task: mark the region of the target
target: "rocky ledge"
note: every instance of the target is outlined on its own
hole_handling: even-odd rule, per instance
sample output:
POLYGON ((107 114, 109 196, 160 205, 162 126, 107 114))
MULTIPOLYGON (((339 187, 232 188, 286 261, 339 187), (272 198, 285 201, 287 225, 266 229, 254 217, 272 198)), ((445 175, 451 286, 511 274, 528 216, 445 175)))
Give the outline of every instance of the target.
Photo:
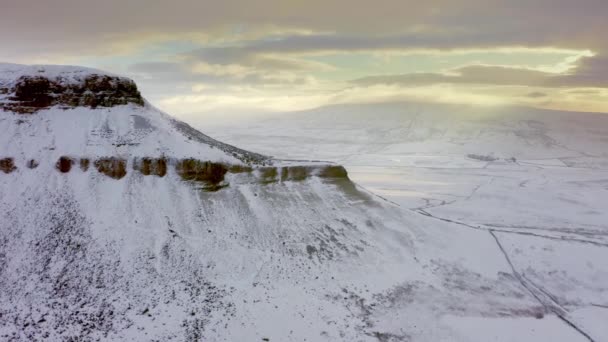
MULTIPOLYGON (((128 159, 117 157, 104 157, 92 160, 85 157, 81 158, 68 156, 61 156, 55 164, 55 169, 64 174, 72 172, 73 166, 79 165, 81 172, 87 172, 91 165, 101 174, 117 180, 121 179, 129 173, 130 168, 142 175, 164 177, 172 167, 181 179, 195 184, 198 189, 214 192, 229 186, 226 176, 239 183, 256 183, 265 185, 278 183, 304 181, 313 177, 336 180, 340 179, 349 180, 347 172, 341 165, 317 163, 299 165, 261 166, 238 165, 187 158, 183 159, 162 157, 156 158, 147 157, 128 159)), ((0 158, 0 170, 7 175, 19 168, 12 157, 0 158)), ((38 161, 30 159, 25 162, 25 166, 29 169, 36 169, 39 165, 38 161)))
POLYGON ((127 78, 106 74, 90 69, 66 72, 61 70, 48 70, 43 67, 25 72, 18 70, 8 70, 14 72, 5 72, 0 75, 0 108, 5 111, 10 111, 21 114, 31 114, 43 109, 55 106, 66 109, 82 106, 90 108, 119 106, 132 103, 140 106, 144 106, 144 101, 134 81, 127 78))

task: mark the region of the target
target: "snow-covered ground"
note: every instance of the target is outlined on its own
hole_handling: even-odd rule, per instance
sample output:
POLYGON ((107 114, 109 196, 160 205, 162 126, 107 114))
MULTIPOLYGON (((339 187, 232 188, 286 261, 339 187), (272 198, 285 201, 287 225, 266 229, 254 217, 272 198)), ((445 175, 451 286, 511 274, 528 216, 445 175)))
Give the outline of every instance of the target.
MULTIPOLYGON (((230 123, 208 120, 197 126, 211 132, 215 138, 263 153, 284 158, 312 158, 335 161, 346 166, 351 178, 360 185, 396 204, 403 210, 429 218, 467 241, 463 234, 491 234, 493 238, 482 242, 490 245, 476 256, 493 268, 490 257, 500 253, 511 262, 512 271, 542 304, 565 313, 585 334, 577 336, 598 341, 608 341, 608 331, 604 323, 608 320, 608 220, 608 115, 601 114, 546 111, 524 108, 480 108, 461 106, 398 103, 394 104, 341 105, 300 112, 268 115, 230 123)), ((575 340, 575 336, 557 334, 554 326, 564 323, 553 319, 500 319, 484 317, 448 317, 441 320, 471 341, 506 341, 575 340)), ((468 248, 480 250, 479 242, 471 240, 468 248)), ((466 248, 454 252, 453 259, 465 252, 466 248)))
MULTIPOLYGON (((209 120, 199 127, 203 132, 237 146, 282 158, 273 160, 218 142, 142 102, 91 108, 85 101, 74 107, 59 108, 37 103, 33 112, 11 112, 23 102, 12 89, 21 73, 0 72, 9 110, 0 111, 0 285, 0 340, 208 341, 607 341, 605 322, 608 317, 608 275, 606 229, 606 122, 603 116, 562 113, 484 111, 472 108, 417 105, 382 105, 334 107, 269 119, 213 126, 209 120), (219 187, 210 190, 183 176, 176 164, 188 157, 232 167, 219 187), (144 157, 166 161, 166 173, 152 174, 136 164, 144 157), (334 166, 315 159, 344 163, 359 186, 335 169, 325 176, 322 168, 334 166), (123 161, 122 173, 112 176, 107 165, 118 169, 123 161), (109 165, 95 162, 114 157, 109 165), (76 164, 65 170, 65 159, 76 164)), ((74 83, 99 70, 54 67, 21 68, 11 65, 4 68, 55 79, 66 73, 75 74, 74 83)), ((40 96, 38 85, 30 96, 40 96)))

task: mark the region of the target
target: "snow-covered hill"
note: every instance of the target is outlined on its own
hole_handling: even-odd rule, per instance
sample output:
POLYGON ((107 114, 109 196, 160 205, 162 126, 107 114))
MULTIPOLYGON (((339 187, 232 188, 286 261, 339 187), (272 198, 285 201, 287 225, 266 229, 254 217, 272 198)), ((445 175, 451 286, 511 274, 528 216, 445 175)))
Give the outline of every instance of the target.
MULTIPOLYGON (((547 110, 519 107, 490 107, 421 103, 350 104, 329 106, 305 111, 259 115, 249 122, 243 117, 237 122, 225 123, 215 116, 203 118, 206 126, 212 125, 214 135, 248 142, 248 132, 256 146, 280 156, 285 155, 294 156, 305 155, 324 156, 322 151, 327 150, 327 157, 336 159, 337 151, 342 151, 341 158, 346 161, 349 154, 364 155, 442 155, 466 156, 467 154, 492 155, 497 158, 535 159, 540 158, 570 159, 587 157, 608 158, 606 147, 608 143, 608 116, 600 113, 583 113, 547 110), (271 142, 267 144, 256 137, 263 131, 271 142), (284 142, 288 149, 273 149, 273 144, 284 142), (331 149, 319 148, 333 145, 341 148, 331 149)), ((197 124, 197 117, 186 117, 190 123, 197 124)))
POLYGON ((474 223, 503 226, 540 227, 567 232, 575 232, 603 240, 608 228, 608 200, 606 177, 608 169, 608 115, 599 113, 583 113, 545 110, 517 107, 477 107, 458 105, 412 103, 389 103, 385 104, 339 105, 312 110, 258 118, 254 121, 228 125, 215 125, 210 129, 214 137, 230 143, 250 146, 260 152, 284 158, 300 158, 304 156, 336 162, 346 166, 352 178, 361 185, 408 208, 426 208, 442 217, 474 223))
POLYGON ((0 339, 10 341, 123 340, 144 341, 393 341, 548 340, 581 341, 605 338, 599 325, 587 317, 602 317, 608 298, 603 245, 591 245, 592 255, 579 252, 580 246, 566 240, 564 248, 580 257, 575 262, 598 272, 555 275, 544 263, 555 257, 548 248, 563 248, 556 241, 529 236, 525 242, 534 247, 519 250, 507 229, 465 227, 410 211, 384 200, 351 182, 343 168, 333 163, 273 159, 218 142, 146 104, 132 81, 96 70, 74 67, 4 65, 0 65, 0 229, 0 339), (551 294, 557 289, 575 289, 564 303, 551 294), (532 275, 524 271, 527 262, 541 264, 532 275), (551 276, 551 287, 539 281, 551 276))

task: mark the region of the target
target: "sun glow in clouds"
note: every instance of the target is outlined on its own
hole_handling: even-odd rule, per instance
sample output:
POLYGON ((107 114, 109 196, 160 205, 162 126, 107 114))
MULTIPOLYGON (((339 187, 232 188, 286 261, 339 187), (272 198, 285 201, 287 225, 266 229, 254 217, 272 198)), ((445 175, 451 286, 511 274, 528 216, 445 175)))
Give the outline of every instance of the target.
POLYGON ((91 66, 133 77, 150 101, 168 111, 191 114, 223 109, 289 111, 337 103, 401 101, 413 100, 481 105, 521 105, 546 108, 608 112, 608 44, 603 37, 608 28, 604 15, 608 10, 608 1, 573 5, 550 0, 509 2, 490 0, 482 9, 475 0, 438 3, 381 1, 375 7, 344 0, 296 2, 260 1, 246 9, 237 2, 208 3, 183 0, 172 6, 135 0, 126 4, 111 0, 90 5, 59 0, 44 11, 31 11, 41 6, 25 0, 11 5, 0 12, 0 42, 12 48, 0 51, 0 60, 19 63, 53 63, 91 66), (138 12, 138 17, 115 12, 117 6, 125 7, 125 13, 138 12))

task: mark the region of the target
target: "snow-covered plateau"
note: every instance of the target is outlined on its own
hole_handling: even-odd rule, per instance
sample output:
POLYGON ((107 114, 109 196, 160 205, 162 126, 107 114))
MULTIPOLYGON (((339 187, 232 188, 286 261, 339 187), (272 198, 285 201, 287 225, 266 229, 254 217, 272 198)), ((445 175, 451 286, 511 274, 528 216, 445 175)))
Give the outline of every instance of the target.
POLYGON ((608 341, 608 226, 608 117, 596 114, 504 110, 415 104, 336 106, 226 125, 205 123, 204 134, 147 104, 131 80, 86 68, 0 64, 0 340, 15 341, 608 341), (228 144, 247 147, 252 153, 228 144))

